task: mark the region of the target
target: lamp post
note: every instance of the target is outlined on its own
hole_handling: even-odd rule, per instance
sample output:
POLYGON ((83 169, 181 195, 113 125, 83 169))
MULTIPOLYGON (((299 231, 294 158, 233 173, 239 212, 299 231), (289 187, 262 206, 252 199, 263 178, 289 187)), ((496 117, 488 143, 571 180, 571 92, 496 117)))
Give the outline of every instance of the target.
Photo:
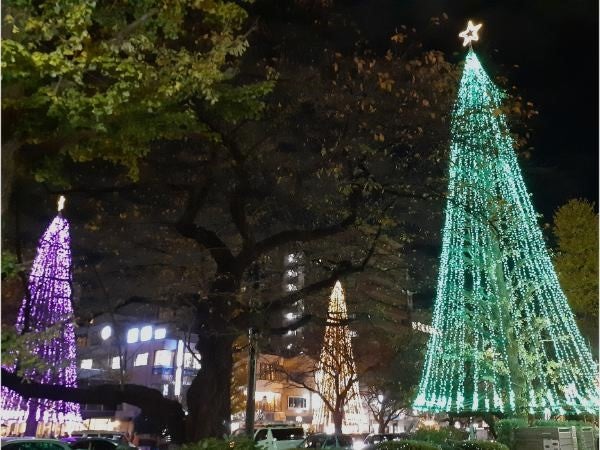
MULTIPOLYGON (((251 326, 248 331, 249 344, 248 363, 248 371, 247 394, 246 408, 245 425, 248 438, 254 438, 255 410, 256 371, 256 363, 258 351, 258 328, 251 326)), ((258 263, 252 266, 251 276, 254 282, 253 286, 257 291, 260 287, 260 269, 258 263)), ((253 304, 253 297, 250 297, 249 302, 251 308, 253 304)))
POLYGON ((378 433, 384 433, 384 429, 383 421, 384 423, 383 417, 384 419, 383 407, 384 395, 380 393, 377 397, 377 398, 379 405, 377 421, 378 423, 378 433))
POLYGON ((245 424, 246 432, 249 438, 253 438, 254 434, 255 410, 255 399, 256 377, 256 369, 257 347, 256 337, 257 331, 255 328, 250 328, 249 333, 249 352, 248 375, 246 411, 245 424))

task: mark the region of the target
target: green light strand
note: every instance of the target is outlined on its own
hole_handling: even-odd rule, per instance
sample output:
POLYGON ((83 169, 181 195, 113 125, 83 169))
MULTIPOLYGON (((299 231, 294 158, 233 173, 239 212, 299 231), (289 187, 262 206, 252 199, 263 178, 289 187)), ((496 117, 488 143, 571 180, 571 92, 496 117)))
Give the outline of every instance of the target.
POLYGON ((468 51, 452 119, 448 196, 439 272, 432 326, 441 332, 430 336, 418 393, 413 406, 417 411, 438 412, 488 411, 493 412, 528 412, 534 414, 596 413, 600 405, 597 366, 578 329, 549 257, 516 157, 506 119, 501 109, 503 95, 488 77, 474 52, 468 51))

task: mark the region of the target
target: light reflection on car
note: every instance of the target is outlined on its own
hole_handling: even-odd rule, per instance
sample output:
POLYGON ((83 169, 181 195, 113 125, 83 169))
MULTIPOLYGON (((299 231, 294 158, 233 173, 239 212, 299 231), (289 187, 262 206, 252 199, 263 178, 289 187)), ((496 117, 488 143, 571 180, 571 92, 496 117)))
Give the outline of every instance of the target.
POLYGON ((74 440, 70 437, 68 444, 71 449, 76 450, 136 450, 138 449, 124 439, 116 440, 98 437, 89 437, 87 438, 78 438, 74 440))
POLYGON ((363 445, 362 450, 374 450, 379 443, 389 441, 398 441, 403 440, 410 439, 410 435, 407 433, 388 433, 386 434, 371 434, 366 437, 363 445))
POLYGON ((2 438, 1 447, 2 450, 70 450, 70 447, 66 444, 55 439, 35 438, 13 438, 7 437, 9 438, 2 438))
POLYGON ((353 441, 351 436, 340 434, 330 434, 318 433, 310 436, 305 439, 300 446, 300 448, 307 449, 327 449, 332 448, 351 450, 353 447, 353 441))

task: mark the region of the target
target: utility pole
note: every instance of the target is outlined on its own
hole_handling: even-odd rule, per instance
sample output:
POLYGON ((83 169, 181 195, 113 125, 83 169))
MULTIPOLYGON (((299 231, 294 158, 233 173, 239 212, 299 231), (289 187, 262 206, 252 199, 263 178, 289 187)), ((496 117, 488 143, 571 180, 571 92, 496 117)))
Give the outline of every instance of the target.
MULTIPOLYGON (((249 341, 248 370, 247 395, 245 421, 245 427, 247 436, 252 440, 254 436, 255 408, 256 371, 257 347, 257 339, 258 331, 255 327, 251 326, 248 333, 249 341)), ((253 280, 253 287, 257 293, 260 288, 260 282, 259 267, 258 263, 255 263, 250 274, 253 280)), ((249 300, 251 310, 253 305, 253 296, 249 300)))
POLYGON ((257 330, 254 328, 249 328, 249 351, 248 374, 247 394, 246 411, 245 424, 246 432, 249 438, 254 438, 255 407, 255 396, 256 374, 257 344, 257 330))

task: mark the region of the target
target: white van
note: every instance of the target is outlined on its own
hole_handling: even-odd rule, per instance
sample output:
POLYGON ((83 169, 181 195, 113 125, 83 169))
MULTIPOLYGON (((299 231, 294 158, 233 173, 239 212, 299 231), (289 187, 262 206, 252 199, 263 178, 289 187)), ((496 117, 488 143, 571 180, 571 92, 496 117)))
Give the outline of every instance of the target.
POLYGON ((254 438, 255 442, 262 448, 266 450, 284 450, 298 448, 305 438, 305 433, 303 427, 291 426, 270 426, 268 427, 257 427, 255 431, 254 438))

